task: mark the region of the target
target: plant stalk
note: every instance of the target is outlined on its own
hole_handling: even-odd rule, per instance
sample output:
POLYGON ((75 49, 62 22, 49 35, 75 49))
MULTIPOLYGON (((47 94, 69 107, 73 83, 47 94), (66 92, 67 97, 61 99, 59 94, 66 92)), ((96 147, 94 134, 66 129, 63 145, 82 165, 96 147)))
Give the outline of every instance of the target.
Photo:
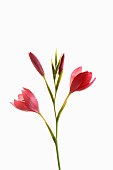
POLYGON ((59 153, 58 146, 58 141, 57 138, 55 144, 57 157, 58 169, 61 170, 60 161, 59 153))

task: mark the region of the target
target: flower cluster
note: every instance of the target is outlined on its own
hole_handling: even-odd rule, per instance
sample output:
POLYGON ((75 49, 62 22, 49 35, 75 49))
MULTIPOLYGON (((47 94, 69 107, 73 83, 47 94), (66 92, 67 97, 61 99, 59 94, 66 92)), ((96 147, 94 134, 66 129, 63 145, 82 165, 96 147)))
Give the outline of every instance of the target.
POLYGON ((56 123, 56 134, 54 134, 52 130, 40 111, 38 101, 35 96, 29 89, 25 88, 23 88, 22 93, 18 95, 18 100, 14 99, 14 100, 15 101, 10 103, 16 108, 23 111, 30 111, 38 113, 44 121, 48 129, 55 144, 57 157, 58 167, 59 170, 61 170, 60 160, 59 156, 58 145, 58 139, 57 141, 58 135, 58 124, 60 116, 62 112, 66 105, 67 101, 69 97, 73 92, 80 91, 84 90, 92 85, 96 79, 97 78, 93 78, 92 80, 92 72, 86 71, 83 72, 82 70, 82 66, 81 66, 77 68, 71 73, 70 78, 70 85, 69 90, 67 96, 57 114, 56 109, 56 97, 60 82, 61 81, 64 68, 64 66, 65 54, 62 54, 59 60, 58 57, 57 50, 55 53, 55 58, 54 63, 51 59, 51 63, 53 78, 55 90, 54 95, 46 79, 45 73, 43 68, 42 65, 37 57, 31 52, 29 53, 29 57, 33 65, 38 72, 42 77, 44 80, 53 104, 55 117, 56 123))

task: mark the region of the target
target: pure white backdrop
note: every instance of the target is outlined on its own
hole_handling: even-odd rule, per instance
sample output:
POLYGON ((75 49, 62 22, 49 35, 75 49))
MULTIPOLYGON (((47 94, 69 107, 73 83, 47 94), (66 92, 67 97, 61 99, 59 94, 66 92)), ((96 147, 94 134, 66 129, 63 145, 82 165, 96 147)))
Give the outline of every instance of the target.
POLYGON ((53 91, 53 85, 50 61, 53 56, 57 47, 59 55, 65 52, 65 61, 63 78, 59 88, 57 99, 57 111, 67 95, 69 88, 70 73, 78 66, 83 66, 83 71, 93 71, 93 77, 97 78, 95 82, 91 87, 84 91, 72 94, 68 101, 66 107, 61 116, 59 124, 59 147, 62 170, 113 170, 113 95, 113 66, 112 62, 113 52, 113 7, 112 0, 97 0, 93 1, 73 0, 50 0, 46 1, 42 0, 21 0, 17 1, 11 0, 1 0, 0 3, 0 169, 3 170, 57 170, 57 164, 54 144, 44 123, 41 119, 38 114, 30 112, 23 112, 15 109, 10 103, 21 91, 22 87, 29 88, 36 96, 39 102, 40 109, 43 114, 54 131, 55 129, 55 123, 53 110, 51 101, 43 80, 31 63, 28 54, 31 51, 38 57, 44 68, 48 82, 53 91))

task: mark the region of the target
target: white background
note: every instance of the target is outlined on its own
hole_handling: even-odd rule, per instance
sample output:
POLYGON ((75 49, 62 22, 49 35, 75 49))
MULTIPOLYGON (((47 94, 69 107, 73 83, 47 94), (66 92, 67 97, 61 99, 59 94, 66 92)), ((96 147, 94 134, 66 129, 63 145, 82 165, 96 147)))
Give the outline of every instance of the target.
POLYGON ((21 91, 22 87, 29 88, 36 96, 39 102, 40 109, 43 114, 54 131, 54 115, 51 101, 47 91, 46 87, 42 78, 34 68, 29 59, 28 54, 31 51, 38 57, 44 68, 48 81, 53 91, 53 84, 50 63, 51 58, 53 58, 57 47, 59 54, 65 53, 64 75, 60 86, 57 98, 57 109, 59 109, 69 90, 69 81, 71 72, 77 67, 83 65, 83 71, 93 71, 93 77, 97 78, 94 84, 88 89, 78 93, 73 93, 69 99, 66 107, 61 117, 59 124, 59 147, 62 170, 113 170, 113 84, 113 66, 112 62, 113 52, 113 7, 112 0, 97 0, 93 1, 89 0, 69 0, 65 1, 61 0, 21 0, 17 1, 11 0, 1 0, 0 3, 0 170, 57 170, 57 164, 54 144, 45 125, 37 113, 27 112, 23 112, 15 109, 10 103, 21 91))

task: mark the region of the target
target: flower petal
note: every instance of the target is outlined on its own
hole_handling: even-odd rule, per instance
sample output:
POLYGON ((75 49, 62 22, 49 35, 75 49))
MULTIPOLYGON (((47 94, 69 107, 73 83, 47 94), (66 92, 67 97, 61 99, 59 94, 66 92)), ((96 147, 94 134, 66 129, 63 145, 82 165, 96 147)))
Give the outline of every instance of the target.
POLYGON ((77 68, 71 73, 70 80, 70 87, 73 80, 78 74, 82 72, 82 66, 81 66, 77 68))
POLYGON ((29 109, 35 112, 38 112, 39 114, 39 105, 37 100, 35 96, 29 89, 23 88, 22 92, 24 100, 25 100, 25 104, 27 105, 29 109))
POLYGON ((21 101, 25 100, 24 99, 22 94, 19 94, 18 96, 18 100, 21 101))
POLYGON ((81 73, 79 74, 77 74, 79 75, 75 77, 71 84, 70 89, 70 93, 72 93, 76 91, 77 91, 78 88, 82 82, 82 77, 81 73))
POLYGON ((92 85, 93 83, 96 79, 95 77, 91 82, 83 86, 81 86, 76 90, 79 91, 84 90, 92 85))
POLYGON ((11 103, 13 106, 20 110, 25 111, 29 111, 29 110, 25 103, 21 101, 14 100, 14 103, 11 103))
POLYGON ((89 84, 90 80, 91 82, 92 76, 92 72, 91 72, 86 71, 81 73, 82 75, 82 82, 80 86, 81 87, 85 85, 89 84))

